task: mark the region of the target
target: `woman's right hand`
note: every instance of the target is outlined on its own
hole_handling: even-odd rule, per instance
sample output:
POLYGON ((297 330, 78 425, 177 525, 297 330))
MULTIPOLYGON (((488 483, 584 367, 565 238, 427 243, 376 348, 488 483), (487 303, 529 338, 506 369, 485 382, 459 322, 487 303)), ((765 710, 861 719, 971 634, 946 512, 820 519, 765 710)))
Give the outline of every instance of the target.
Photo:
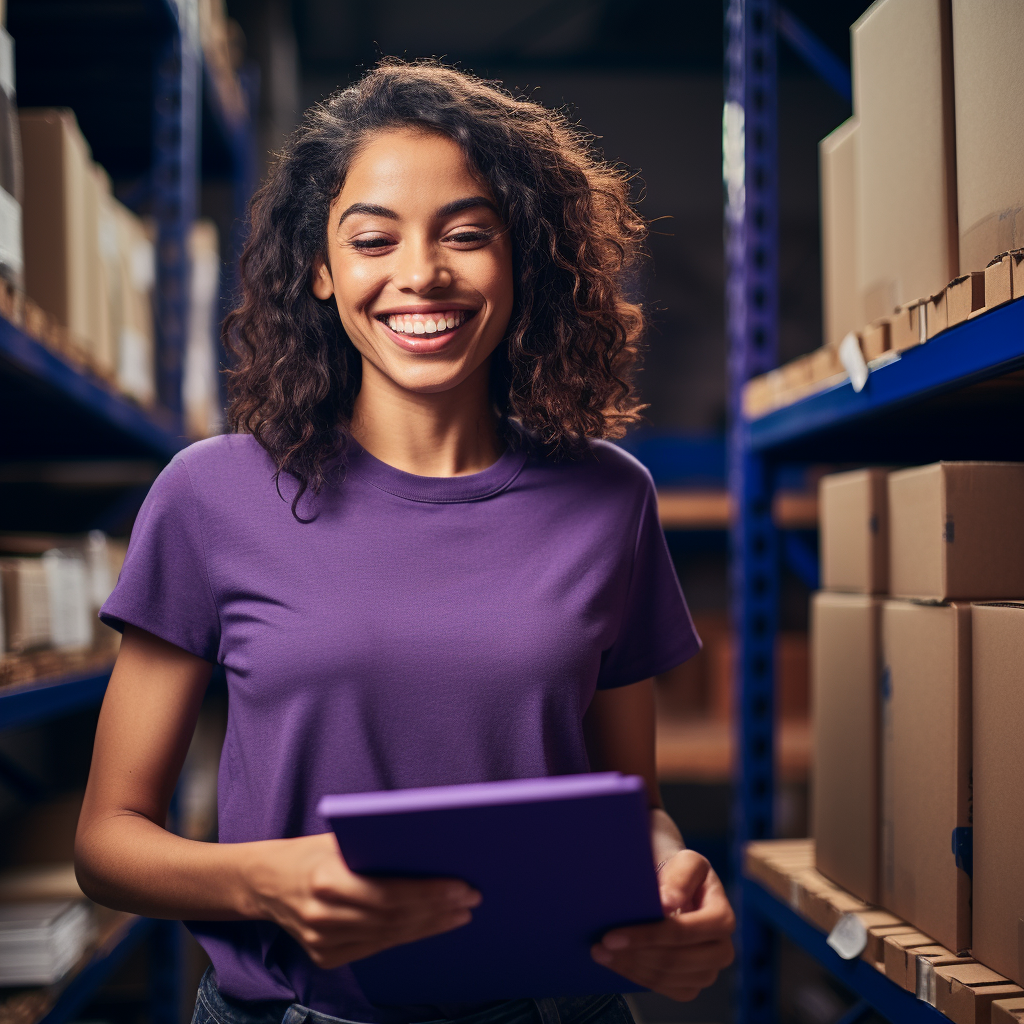
POLYGON ((250 896, 249 917, 272 920, 295 938, 318 967, 329 969, 370 955, 384 949, 454 929, 471 921, 470 909, 480 904, 480 894, 458 879, 410 879, 372 878, 352 873, 345 864, 333 832, 318 835, 245 844, 245 886, 250 896))

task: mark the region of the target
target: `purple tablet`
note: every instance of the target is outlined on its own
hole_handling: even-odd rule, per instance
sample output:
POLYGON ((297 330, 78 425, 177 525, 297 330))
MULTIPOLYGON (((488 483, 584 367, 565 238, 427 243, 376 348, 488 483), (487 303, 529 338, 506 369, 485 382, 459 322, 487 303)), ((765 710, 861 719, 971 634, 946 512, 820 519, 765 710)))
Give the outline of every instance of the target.
POLYGON ((615 773, 591 774, 323 797, 317 811, 330 822, 350 869, 372 875, 463 878, 481 892, 484 898, 469 924, 447 933, 387 950, 350 965, 368 997, 375 1003, 431 1003, 637 991, 636 985, 592 960, 589 947, 609 928, 663 918, 650 843, 648 803, 643 778, 615 773))

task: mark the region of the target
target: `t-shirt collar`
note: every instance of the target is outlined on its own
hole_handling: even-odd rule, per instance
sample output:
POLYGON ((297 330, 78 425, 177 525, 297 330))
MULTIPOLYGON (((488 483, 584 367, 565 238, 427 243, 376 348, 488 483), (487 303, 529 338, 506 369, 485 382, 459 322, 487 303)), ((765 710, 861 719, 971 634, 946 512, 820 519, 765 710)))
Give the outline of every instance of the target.
POLYGON ((506 489, 520 473, 529 455, 526 439, 518 429, 520 436, 517 445, 508 447, 494 464, 476 473, 447 477, 433 477, 407 473, 378 459, 359 445, 354 439, 349 439, 348 456, 348 469, 361 479, 386 492, 414 501, 441 503, 467 502, 488 498, 506 489))

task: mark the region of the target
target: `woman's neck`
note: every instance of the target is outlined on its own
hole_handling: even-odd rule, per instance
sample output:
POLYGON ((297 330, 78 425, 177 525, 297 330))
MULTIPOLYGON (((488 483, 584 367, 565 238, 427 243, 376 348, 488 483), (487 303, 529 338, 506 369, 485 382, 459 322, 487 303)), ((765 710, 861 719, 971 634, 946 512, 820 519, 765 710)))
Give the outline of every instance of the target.
POLYGON ((436 393, 417 393, 401 388, 364 359, 362 383, 355 401, 350 429, 353 437, 369 453, 390 466, 415 475, 443 477, 458 476, 482 471, 498 460, 504 448, 497 431, 497 418, 490 406, 488 392, 489 360, 453 389, 436 393))

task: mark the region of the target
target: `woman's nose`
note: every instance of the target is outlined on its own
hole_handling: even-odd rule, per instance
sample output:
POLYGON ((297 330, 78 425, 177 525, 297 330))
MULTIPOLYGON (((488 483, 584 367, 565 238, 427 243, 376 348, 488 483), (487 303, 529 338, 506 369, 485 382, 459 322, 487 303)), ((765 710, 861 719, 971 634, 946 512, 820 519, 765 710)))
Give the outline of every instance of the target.
POLYGON ((398 263, 393 282, 399 289, 422 293, 449 286, 452 279, 451 273, 445 264, 445 253, 437 247, 424 240, 407 244, 400 247, 398 263))

